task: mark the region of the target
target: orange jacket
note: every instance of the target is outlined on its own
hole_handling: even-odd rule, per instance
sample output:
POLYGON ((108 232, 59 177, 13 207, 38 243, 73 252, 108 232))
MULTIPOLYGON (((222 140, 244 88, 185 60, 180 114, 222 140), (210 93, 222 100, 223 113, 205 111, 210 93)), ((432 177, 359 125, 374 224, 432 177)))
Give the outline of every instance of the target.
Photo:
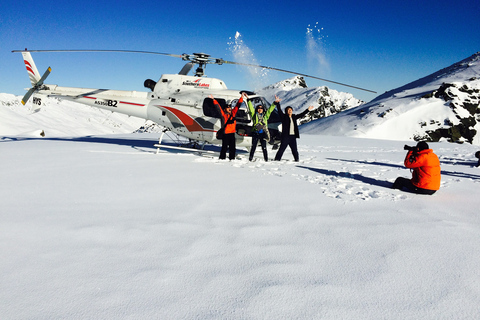
POLYGON ((405 167, 413 169, 412 178, 411 180, 412 184, 419 188, 431 190, 439 190, 440 186, 441 176, 440 163, 438 157, 434 154, 432 149, 428 149, 417 152, 419 153, 415 154, 411 151, 408 152, 404 162, 405 167))
POLYGON ((243 97, 240 97, 240 98, 235 106, 232 110, 231 115, 232 120, 228 121, 230 117, 230 115, 225 112, 220 105, 215 99, 213 100, 214 104, 216 104, 220 111, 222 115, 223 119, 223 123, 225 127, 225 134, 231 133, 235 133, 236 131, 236 121, 235 117, 238 110, 243 101, 243 97))

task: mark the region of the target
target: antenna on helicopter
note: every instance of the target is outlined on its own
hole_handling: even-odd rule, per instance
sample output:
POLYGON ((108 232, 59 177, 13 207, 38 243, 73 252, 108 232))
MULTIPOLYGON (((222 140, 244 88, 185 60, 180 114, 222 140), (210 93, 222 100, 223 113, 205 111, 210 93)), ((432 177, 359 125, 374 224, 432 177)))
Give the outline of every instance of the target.
POLYGON ((180 70, 179 75, 187 75, 196 63, 198 66, 195 72, 195 76, 200 77, 204 76, 204 69, 207 64, 215 64, 219 65, 226 64, 230 64, 260 68, 278 71, 302 76, 327 82, 356 89, 373 93, 378 93, 375 91, 343 83, 296 72, 272 67, 252 64, 242 63, 224 60, 221 58, 211 58, 210 55, 204 53, 182 54, 182 55, 147 51, 125 50, 94 50, 83 49, 79 50, 14 50, 11 52, 26 52, 24 51, 33 52, 106 52, 129 53, 138 53, 149 54, 164 55, 179 58, 185 61, 190 61, 180 70))

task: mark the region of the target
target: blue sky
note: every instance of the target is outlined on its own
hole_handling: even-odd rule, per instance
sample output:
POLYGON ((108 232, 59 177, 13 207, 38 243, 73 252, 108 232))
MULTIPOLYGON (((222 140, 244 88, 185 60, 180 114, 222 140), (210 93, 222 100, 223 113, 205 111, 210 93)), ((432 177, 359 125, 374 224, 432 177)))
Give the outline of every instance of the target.
MULTIPOLYGON (((236 61, 229 44, 239 31, 244 44, 252 51, 256 61, 260 64, 312 75, 373 90, 380 94, 437 71, 480 51, 480 7, 476 1, 378 1, 291 1, 281 2, 261 1, 87 1, 69 2, 15 1, 5 0, 0 3, 0 92, 22 95, 30 84, 20 55, 10 51, 20 49, 120 49, 154 51, 177 54, 203 52, 219 58, 236 61), (308 38, 307 28, 313 29, 308 38)), ((156 80, 164 73, 177 73, 184 64, 183 60, 165 56, 103 53, 34 53, 33 57, 41 73, 50 65, 53 71, 46 82, 66 86, 146 91, 142 82, 148 78, 156 80)), ((206 70, 207 76, 223 79, 230 89, 253 89, 251 75, 242 68, 230 65, 217 66, 209 65, 206 70)), ((306 78, 309 87, 327 85, 336 90, 350 92, 357 98, 368 101, 377 95, 306 78)), ((294 76, 277 72, 269 72, 264 86, 294 76)))

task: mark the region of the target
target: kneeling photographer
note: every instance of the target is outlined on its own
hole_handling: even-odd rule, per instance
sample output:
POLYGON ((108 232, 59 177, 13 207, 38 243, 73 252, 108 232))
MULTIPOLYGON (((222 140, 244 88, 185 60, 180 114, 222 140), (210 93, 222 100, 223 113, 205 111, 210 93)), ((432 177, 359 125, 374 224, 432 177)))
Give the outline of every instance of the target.
POLYGON ((415 147, 405 145, 404 149, 408 151, 404 161, 405 167, 412 169, 412 178, 410 179, 401 177, 397 178, 393 185, 393 189, 406 189, 411 192, 419 194, 433 195, 440 187, 441 173, 439 160, 436 154, 434 154, 432 148, 431 150, 426 142, 423 141, 418 143, 415 147))

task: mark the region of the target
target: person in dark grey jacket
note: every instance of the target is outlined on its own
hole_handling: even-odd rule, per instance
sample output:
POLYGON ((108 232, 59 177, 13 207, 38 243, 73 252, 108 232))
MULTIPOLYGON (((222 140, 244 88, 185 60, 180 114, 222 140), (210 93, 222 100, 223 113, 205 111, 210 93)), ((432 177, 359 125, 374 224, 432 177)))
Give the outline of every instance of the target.
POLYGON ((314 109, 313 105, 308 107, 308 108, 298 115, 293 113, 293 109, 290 105, 285 108, 285 113, 281 110, 280 101, 276 102, 275 103, 279 114, 282 120, 282 124, 281 143, 275 157, 275 161, 280 161, 287 146, 289 146, 292 152, 295 161, 298 162, 299 158, 296 139, 299 138, 299 132, 297 123, 297 119, 304 117, 308 112, 314 109))

